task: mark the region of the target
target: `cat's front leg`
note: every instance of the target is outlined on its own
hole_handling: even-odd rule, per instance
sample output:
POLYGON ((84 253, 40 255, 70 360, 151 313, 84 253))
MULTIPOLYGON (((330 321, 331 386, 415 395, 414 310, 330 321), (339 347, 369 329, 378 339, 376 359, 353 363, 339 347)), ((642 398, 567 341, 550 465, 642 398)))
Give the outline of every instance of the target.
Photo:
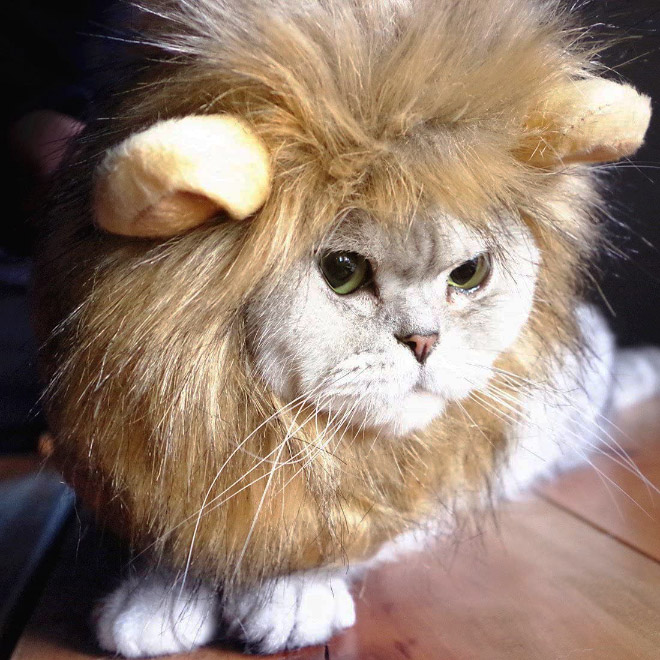
POLYGON ((355 621, 355 609, 346 578, 326 571, 316 572, 302 572, 267 581, 258 588, 238 592, 225 598, 222 609, 222 618, 228 634, 245 642, 251 652, 270 653, 326 642, 334 633, 353 625, 355 621))
POLYGON ((207 586, 193 581, 182 582, 173 579, 172 575, 162 571, 154 571, 146 575, 129 577, 114 591, 99 604, 96 613, 96 631, 99 644, 104 650, 119 654, 127 658, 156 656, 192 650, 210 641, 215 632, 217 621, 218 597, 215 591, 207 586))

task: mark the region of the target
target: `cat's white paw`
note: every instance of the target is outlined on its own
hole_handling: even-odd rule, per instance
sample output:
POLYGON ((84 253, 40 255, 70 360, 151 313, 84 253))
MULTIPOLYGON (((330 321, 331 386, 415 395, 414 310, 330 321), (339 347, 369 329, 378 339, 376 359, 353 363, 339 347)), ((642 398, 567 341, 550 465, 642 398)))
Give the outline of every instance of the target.
POLYGON ((240 638, 247 643, 250 650, 262 653, 274 653, 278 651, 323 643, 339 630, 352 626, 355 621, 355 609, 353 600, 345 580, 336 576, 303 574, 268 581, 258 590, 250 591, 230 597, 224 602, 222 618, 230 635, 240 638))
POLYGON ((159 574, 141 578, 132 577, 124 581, 119 587, 100 603, 96 613, 96 631, 99 644, 104 650, 120 654, 128 658, 163 655, 191 650, 210 641, 216 630, 217 598, 216 593, 204 586, 182 589, 179 584, 159 574))

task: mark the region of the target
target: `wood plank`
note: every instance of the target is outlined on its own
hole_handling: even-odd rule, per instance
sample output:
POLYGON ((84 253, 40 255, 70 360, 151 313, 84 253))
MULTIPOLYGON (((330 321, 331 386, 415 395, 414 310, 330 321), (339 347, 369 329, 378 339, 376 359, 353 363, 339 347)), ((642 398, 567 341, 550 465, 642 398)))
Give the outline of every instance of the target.
MULTIPOLYGON (((660 540, 655 509, 658 497, 609 458, 600 458, 597 467, 646 509, 645 513, 612 485, 605 487, 591 468, 577 470, 540 489, 544 499, 534 498, 508 506, 498 515, 498 526, 486 525, 483 535, 459 544, 440 544, 432 550, 374 570, 356 590, 359 623, 327 645, 275 657, 304 660, 407 659, 510 659, 582 657, 603 659, 656 658, 660 655, 660 563, 660 540)), ((119 571, 120 558, 88 528, 73 528, 41 602, 15 652, 13 660, 77 659, 102 657, 95 648, 88 623, 94 600, 108 590, 119 571)), ((619 423, 616 441, 624 443, 645 476, 660 484, 660 400, 632 410, 619 423)), ((217 646, 179 657, 197 660, 237 660, 241 653, 217 646)))
POLYGON ((544 502, 533 500, 510 507, 501 517, 501 536, 491 530, 481 538, 457 547, 453 562, 450 554, 426 555, 423 562, 410 566, 404 562, 367 577, 362 607, 367 606, 369 626, 356 629, 360 644, 368 653, 338 654, 339 658, 375 657, 384 659, 405 657, 404 646, 411 658, 493 658, 522 658, 589 657, 602 659, 657 658, 660 635, 660 602, 658 592, 659 566, 544 502))
POLYGON ((582 466, 552 481, 539 485, 536 489, 542 496, 634 548, 660 561, 660 455, 660 399, 655 399, 630 409, 620 415, 615 426, 610 427, 610 445, 616 443, 625 449, 641 473, 637 474, 623 464, 623 459, 619 453, 610 449, 604 455, 592 457, 593 466, 582 466), (644 478, 651 484, 645 483, 644 478))
MULTIPOLYGON (((357 589, 358 625, 331 641, 327 649, 317 647, 274 657, 304 660, 419 660, 516 659, 580 657, 602 660, 656 659, 660 645, 660 565, 545 501, 534 498, 508 507, 499 515, 499 531, 492 525, 480 536, 450 548, 442 544, 426 552, 374 570, 357 589)), ((88 624, 92 601, 109 572, 104 559, 88 554, 89 548, 74 535, 45 593, 45 597, 14 654, 13 660, 67 660, 102 657, 93 649, 88 624)), ((237 660, 242 655, 216 646, 180 657, 190 660, 237 660)))

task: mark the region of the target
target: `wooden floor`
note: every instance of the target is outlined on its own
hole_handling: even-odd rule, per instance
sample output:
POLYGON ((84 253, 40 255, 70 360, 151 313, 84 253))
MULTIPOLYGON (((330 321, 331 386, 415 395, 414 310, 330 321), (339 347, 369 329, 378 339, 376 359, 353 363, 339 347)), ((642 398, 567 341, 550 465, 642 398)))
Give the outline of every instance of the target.
MULTIPOLYGON (((540 487, 528 498, 502 509, 495 523, 486 524, 484 532, 451 548, 441 546, 372 572, 355 590, 359 623, 324 646, 277 656, 306 660, 377 660, 618 659, 660 659, 660 496, 624 467, 616 452, 593 461, 598 471, 588 465, 540 487)), ((116 556, 77 520, 64 543, 38 603, 13 654, 12 660, 54 660, 104 657, 96 651, 88 626, 93 599, 102 591, 115 568, 116 556)), ((612 436, 627 448, 646 478, 660 485, 660 401, 651 402, 628 413, 612 436)), ((242 657, 238 652, 216 646, 183 657, 193 660, 228 660, 242 657)))

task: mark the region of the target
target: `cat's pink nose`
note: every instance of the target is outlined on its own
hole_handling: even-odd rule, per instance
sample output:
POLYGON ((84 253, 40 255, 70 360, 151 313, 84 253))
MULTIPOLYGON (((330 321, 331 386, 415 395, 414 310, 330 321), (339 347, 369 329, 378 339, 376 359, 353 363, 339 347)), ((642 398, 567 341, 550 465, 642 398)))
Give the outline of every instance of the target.
POLYGON ((425 362, 428 356, 438 339, 438 334, 435 333, 424 335, 414 334, 403 337, 397 337, 398 341, 408 346, 413 352, 418 362, 422 364, 425 362))

